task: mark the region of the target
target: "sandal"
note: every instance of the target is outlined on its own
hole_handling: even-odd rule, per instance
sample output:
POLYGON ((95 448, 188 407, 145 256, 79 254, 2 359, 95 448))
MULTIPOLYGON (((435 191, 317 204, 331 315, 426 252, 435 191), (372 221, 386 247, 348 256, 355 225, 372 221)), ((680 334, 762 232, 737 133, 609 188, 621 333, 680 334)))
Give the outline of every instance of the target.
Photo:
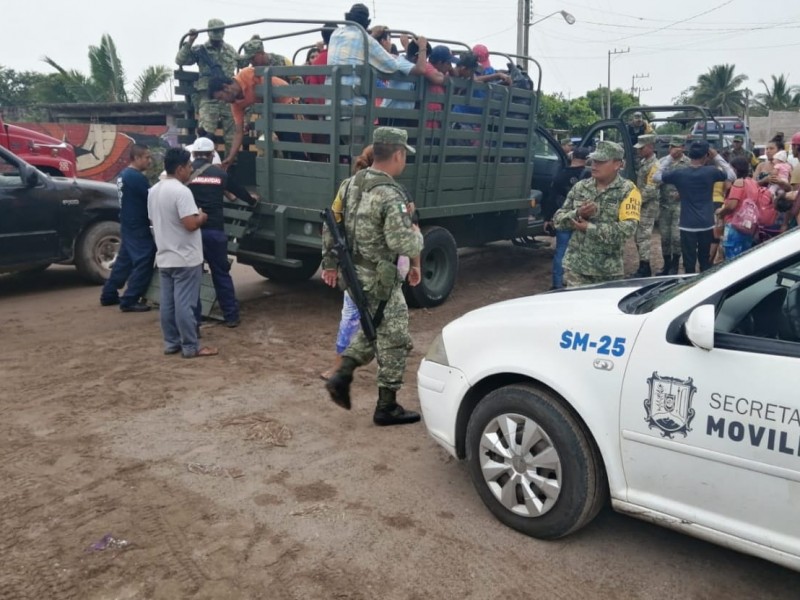
POLYGON ((218 355, 219 352, 217 348, 211 347, 201 347, 195 354, 191 355, 183 355, 183 358, 193 358, 214 356, 218 355))

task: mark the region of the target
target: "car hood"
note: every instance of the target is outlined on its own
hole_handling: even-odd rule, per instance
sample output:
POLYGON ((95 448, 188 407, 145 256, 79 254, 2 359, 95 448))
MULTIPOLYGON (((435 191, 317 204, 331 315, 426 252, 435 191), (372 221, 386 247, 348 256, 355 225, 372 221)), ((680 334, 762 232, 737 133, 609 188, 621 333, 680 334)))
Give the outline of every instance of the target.
POLYGON ((86 179, 75 178, 55 177, 44 174, 40 172, 40 177, 47 177, 51 183, 53 187, 70 197, 84 201, 103 200, 112 200, 118 203, 118 195, 117 186, 113 184, 86 179))

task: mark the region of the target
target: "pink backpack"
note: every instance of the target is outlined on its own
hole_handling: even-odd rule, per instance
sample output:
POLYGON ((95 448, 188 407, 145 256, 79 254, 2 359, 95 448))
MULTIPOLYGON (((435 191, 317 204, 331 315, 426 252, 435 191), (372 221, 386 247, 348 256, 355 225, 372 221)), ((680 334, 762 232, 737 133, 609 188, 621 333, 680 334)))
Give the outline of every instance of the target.
POLYGON ((775 206, 773 195, 771 191, 766 187, 759 186, 755 201, 758 211, 758 225, 762 227, 769 227, 775 224, 778 216, 778 212, 775 206))
POLYGON ((756 232, 760 222, 759 217, 760 216, 759 209, 755 200, 749 197, 740 201, 738 206, 731 219, 730 224, 735 230, 744 235, 753 236, 756 232))

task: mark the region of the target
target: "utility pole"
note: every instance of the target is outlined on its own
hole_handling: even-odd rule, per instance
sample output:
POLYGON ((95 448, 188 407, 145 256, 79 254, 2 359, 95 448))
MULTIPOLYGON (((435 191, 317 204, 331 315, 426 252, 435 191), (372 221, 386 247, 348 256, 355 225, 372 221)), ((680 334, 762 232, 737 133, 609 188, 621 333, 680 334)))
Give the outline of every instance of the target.
POLYGON ((608 70, 607 85, 608 83, 607 92, 607 118, 610 119, 611 117, 611 56, 614 55, 627 53, 631 52, 629 47, 624 50, 618 50, 616 49, 608 51, 608 70))
MULTIPOLYGON (((529 44, 529 35, 531 8, 531 0, 518 0, 517 31, 516 55, 521 56, 528 56, 529 44)), ((527 70, 527 61, 523 59, 523 69, 527 70)))
POLYGON ((652 91, 652 87, 643 88, 638 86, 637 91, 637 103, 641 105, 641 96, 642 92, 652 91))
POLYGON ((640 74, 636 75, 636 74, 632 75, 631 95, 635 95, 636 91, 636 87, 635 83, 637 79, 642 79, 651 77, 650 76, 649 72, 648 74, 640 74))

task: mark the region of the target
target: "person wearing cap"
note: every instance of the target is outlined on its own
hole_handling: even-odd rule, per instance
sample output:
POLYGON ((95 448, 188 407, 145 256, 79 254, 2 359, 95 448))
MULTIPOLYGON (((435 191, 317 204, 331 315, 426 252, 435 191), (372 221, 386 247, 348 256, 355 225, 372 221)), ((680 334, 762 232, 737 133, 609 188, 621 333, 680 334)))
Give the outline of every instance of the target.
POLYGON ((739 157, 744 157, 753 168, 758 167, 759 161, 751 151, 744 147, 744 137, 738 134, 733 136, 731 148, 729 150, 729 158, 731 159, 739 157))
POLYGON ((637 171, 637 184, 642 196, 642 206, 640 219, 635 234, 635 240, 639 257, 639 268, 631 277, 648 277, 652 275, 651 262, 651 248, 653 227, 658 216, 659 204, 659 184, 654 181, 653 177, 658 167, 658 162, 655 152, 655 146, 656 138, 655 134, 646 134, 638 136, 638 141, 633 147, 638 151, 639 163, 637 171))
MULTIPOLYGON (((679 226, 681 205, 680 198, 677 188, 673 185, 662 183, 659 195, 659 211, 658 222, 663 260, 663 269, 656 274, 660 276, 677 274, 681 256, 680 231, 679 226)), ((684 154, 685 139, 680 136, 671 136, 669 144, 669 156, 671 160, 671 169, 687 168, 691 162, 684 154)))
POLYGON ((713 200, 713 187, 716 182, 734 181, 737 177, 728 163, 704 140, 691 141, 688 152, 690 163, 688 168, 674 169, 672 156, 667 156, 659 162, 658 168, 653 177, 654 181, 672 184, 677 188, 681 203, 679 228, 685 273, 695 273, 697 262, 701 272, 711 267, 710 251, 715 223, 715 206, 713 200), (714 166, 706 165, 708 158, 713 160, 714 166))
POLYGON ((574 147, 574 144, 570 138, 562 138, 559 142, 563 151, 570 157, 574 147))
POLYGON ((175 61, 178 66, 198 65, 199 77, 194 86, 195 92, 190 99, 198 118, 198 132, 202 135, 214 136, 221 121, 225 143, 230 143, 234 133, 234 125, 230 111, 226 105, 208 96, 208 85, 212 77, 232 77, 237 67, 247 63, 240 64, 236 50, 230 45, 224 42, 225 23, 218 19, 209 19, 208 24, 208 41, 204 44, 193 46, 198 36, 196 30, 192 29, 176 55, 175 61))
MULTIPOLYGON (((345 15, 345 19, 358 25, 347 24, 336 29, 331 36, 328 51, 328 65, 363 65, 368 57, 368 64, 382 73, 390 73, 401 72, 407 75, 423 75, 425 70, 427 41, 424 37, 418 36, 419 50, 417 63, 411 63, 404 58, 387 52, 375 38, 364 32, 370 28, 369 7, 359 3, 353 5, 345 15)), ((360 77, 356 75, 341 76, 341 83, 356 90, 360 84, 360 77)), ((366 106, 367 100, 365 96, 357 95, 350 99, 341 99, 342 105, 366 106)), ((326 77, 326 85, 331 85, 332 81, 330 77, 326 77)))
MULTIPOLYGON (((400 425, 419 421, 419 414, 405 409, 397 403, 397 393, 401 387, 408 353, 412 346, 408 328, 408 311, 396 265, 398 256, 408 256, 411 260, 420 255, 423 245, 423 238, 418 226, 413 223, 408 210, 406 193, 395 180, 405 169, 407 153, 413 153, 405 130, 391 127, 377 127, 373 133, 373 164, 343 182, 337 195, 344 204, 343 224, 345 235, 358 277, 368 301, 368 309, 373 317, 382 314, 376 326, 379 361, 377 376, 378 400, 372 421, 377 425, 400 425)), ((326 382, 326 389, 334 403, 349 410, 351 406, 350 391, 354 370, 372 361, 376 352, 360 330, 343 353, 340 366, 326 382)), ((335 287, 338 281, 337 264, 332 254, 333 240, 329 231, 323 229, 323 246, 322 277, 326 284, 335 287)), ((422 278, 418 268, 412 268, 408 278, 411 285, 417 285, 422 278)))
MULTIPOLYGON (((240 66, 266 67, 271 66, 280 67, 289 66, 293 66, 292 60, 280 54, 266 52, 264 48, 263 42, 259 35, 255 34, 246 42, 242 46, 239 61, 240 66)), ((293 84, 299 84, 303 83, 302 77, 298 76, 292 76, 288 81, 293 84)))
POLYGON ((496 73, 496 71, 491 65, 489 57, 489 50, 484 44, 477 44, 472 48, 472 52, 476 57, 478 61, 480 75, 490 75, 496 73))
POLYGON ((100 297, 101 306, 119 305, 121 312, 145 312, 150 310, 150 306, 140 301, 146 293, 152 278, 156 248, 151 231, 147 210, 147 201, 150 184, 145 174, 152 162, 151 153, 147 146, 133 143, 129 151, 130 163, 119 175, 116 180, 120 209, 121 243, 109 277, 103 286, 100 297), (127 284, 127 286, 121 298, 118 291, 127 284))
POLYGON ((544 222, 544 228, 546 232, 555 233, 556 245, 552 270, 552 289, 559 289, 564 287, 563 274, 563 261, 572 233, 572 229, 555 229, 553 222, 553 217, 556 211, 561 208, 569 192, 577 182, 590 176, 587 170, 586 165, 590 149, 585 147, 575 149, 571 153, 571 162, 569 166, 561 170, 552 182, 550 193, 545 196, 542 205, 542 218, 544 222))
POLYGON ((637 143, 639 135, 650 134, 654 133, 652 126, 645 120, 641 112, 638 111, 633 113, 631 122, 627 126, 628 131, 631 142, 633 144, 637 143))
POLYGON ((641 195, 636 185, 618 174, 624 165, 624 151, 621 145, 610 141, 599 141, 595 150, 588 157, 591 162, 591 178, 577 182, 570 191, 563 206, 555 214, 553 219, 556 229, 567 229, 573 231, 564 260, 564 280, 567 287, 595 284, 624 277, 623 250, 626 240, 634 234, 640 217, 641 205, 641 195))
MULTIPOLYGON (((231 193, 235 196, 253 206, 257 202, 244 187, 240 185, 220 167, 213 164, 214 144, 209 138, 201 137, 193 143, 193 152, 192 175, 186 184, 192 192, 196 205, 209 216, 201 228, 204 261, 208 264, 217 298, 226 326, 235 328, 240 322, 239 307, 230 273, 230 264, 228 260, 228 238, 224 231, 223 207, 225 190, 231 193)), ((201 315, 201 308, 198 297, 196 316, 199 322, 201 315)))

